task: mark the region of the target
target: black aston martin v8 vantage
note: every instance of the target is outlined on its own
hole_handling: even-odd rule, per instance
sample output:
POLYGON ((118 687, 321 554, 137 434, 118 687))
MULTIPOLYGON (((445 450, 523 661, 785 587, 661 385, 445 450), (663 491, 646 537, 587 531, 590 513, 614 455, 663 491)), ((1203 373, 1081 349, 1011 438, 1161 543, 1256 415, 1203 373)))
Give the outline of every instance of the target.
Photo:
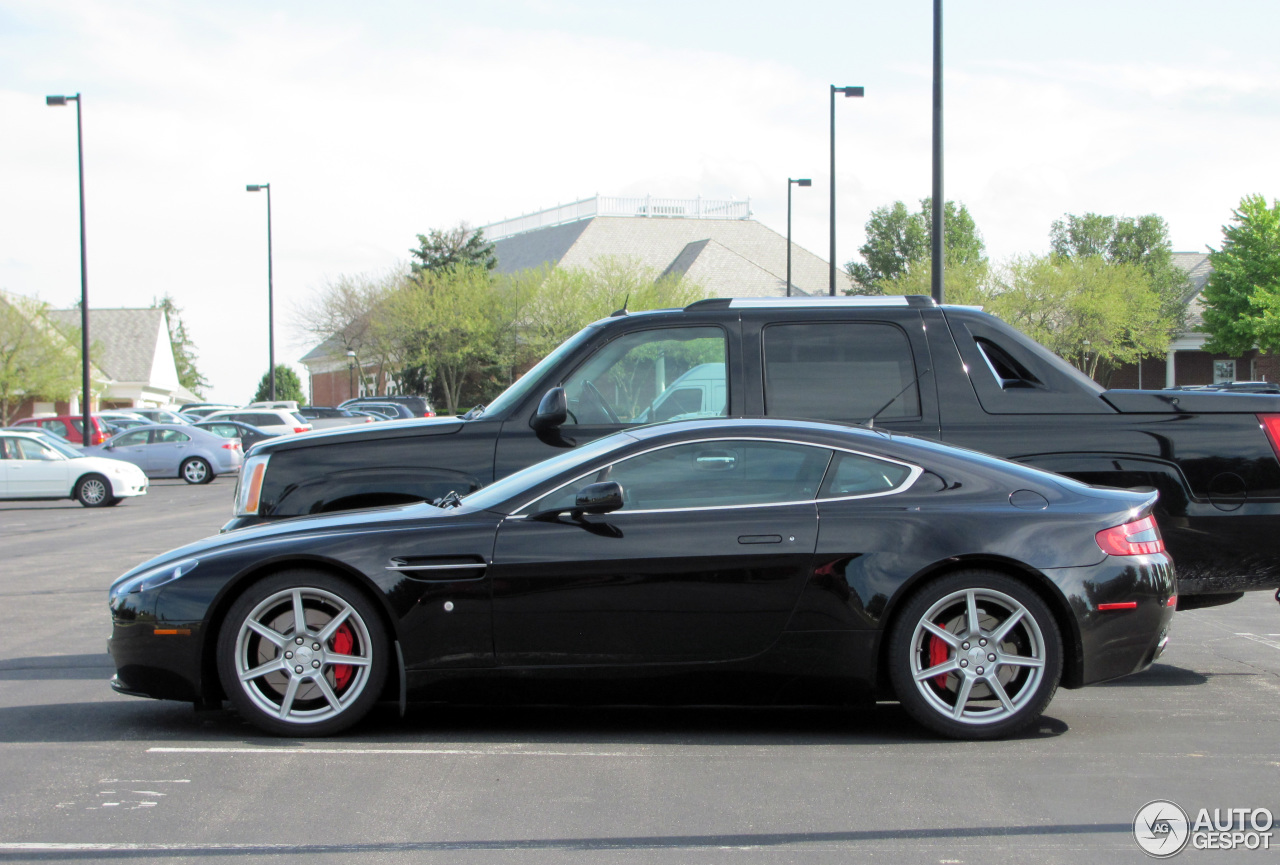
POLYGON ((1176 602, 1174 572, 1151 513, 1157 494, 1093 487, 1022 465, 912 437, 829 423, 759 420, 701 420, 636 428, 574 448, 462 498, 290 519, 222 534, 154 558, 120 577, 111 587, 113 686, 120 693, 212 704, 228 699, 245 718, 270 733, 292 736, 330 735, 356 723, 378 700, 455 699, 459 696, 568 693, 597 702, 856 702, 895 697, 921 724, 947 737, 995 738, 1021 729, 1041 715, 1059 685, 1073 688, 1143 670, 1166 645, 1176 602))

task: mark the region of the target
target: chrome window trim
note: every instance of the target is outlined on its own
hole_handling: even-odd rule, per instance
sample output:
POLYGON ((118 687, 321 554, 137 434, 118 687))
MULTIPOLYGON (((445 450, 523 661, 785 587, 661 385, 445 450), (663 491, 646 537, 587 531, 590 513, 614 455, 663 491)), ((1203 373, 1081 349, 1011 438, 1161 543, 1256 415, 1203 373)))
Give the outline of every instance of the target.
MULTIPOLYGON (((819 499, 816 493, 811 499, 731 505, 717 505, 693 507, 616 511, 611 514, 662 513, 773 507, 875 498, 898 494, 909 489, 924 471, 922 467, 906 462, 845 447, 777 438, 753 436, 719 437, 671 443, 650 448, 628 456, 627 460, 671 447, 719 442, 767 442, 818 448, 825 450, 850 454, 909 468, 909 476, 897 487, 887 491, 819 499)), ((520 513, 536 502, 600 471, 602 467, 577 476, 546 493, 526 502, 507 515, 507 519, 525 519, 530 515, 520 513)))
POLYGON ((385 570, 400 571, 419 571, 442 570, 459 570, 464 569, 471 570, 487 568, 487 563, 481 562, 462 564, 412 565, 394 565, 386 566, 385 570))

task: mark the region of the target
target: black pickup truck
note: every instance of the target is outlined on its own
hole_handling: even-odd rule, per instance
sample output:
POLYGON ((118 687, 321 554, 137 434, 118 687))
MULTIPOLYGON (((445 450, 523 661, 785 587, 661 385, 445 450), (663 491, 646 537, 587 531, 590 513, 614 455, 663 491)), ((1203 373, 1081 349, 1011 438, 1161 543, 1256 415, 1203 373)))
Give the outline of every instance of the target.
POLYGON ((1280 587, 1280 398, 1274 395, 1187 391, 1105 390, 1034 341, 979 309, 937 305, 928 297, 838 298, 709 299, 678 309, 615 315, 587 327, 556 349, 490 404, 458 418, 415 419, 277 438, 252 448, 237 488, 235 516, 224 531, 272 519, 336 510, 401 503, 466 493, 567 448, 637 424, 697 417, 792 417, 854 422, 985 451, 1096 484, 1160 490, 1158 521, 1179 569, 1180 609, 1230 602, 1246 591, 1280 587))

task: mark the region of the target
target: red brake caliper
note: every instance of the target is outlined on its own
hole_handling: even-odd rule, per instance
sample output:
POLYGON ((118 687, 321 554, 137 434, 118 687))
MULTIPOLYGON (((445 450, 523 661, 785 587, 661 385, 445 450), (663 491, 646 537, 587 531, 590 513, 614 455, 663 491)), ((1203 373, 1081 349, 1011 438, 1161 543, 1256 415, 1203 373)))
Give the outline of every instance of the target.
MULTIPOLYGON (((349 626, 344 623, 338 629, 331 640, 332 650, 338 654, 350 654, 354 644, 354 636, 349 626)), ((333 670, 336 688, 340 690, 349 682, 354 673, 354 668, 350 665, 333 665, 333 670)))
MULTIPOLYGON (((929 645, 929 662, 931 667, 939 665, 947 661, 950 654, 949 646, 941 639, 935 635, 931 635, 929 645)), ((934 677, 933 681, 938 688, 945 688, 948 674, 944 673, 934 677)), ((938 627, 946 629, 943 622, 937 622, 938 627)))

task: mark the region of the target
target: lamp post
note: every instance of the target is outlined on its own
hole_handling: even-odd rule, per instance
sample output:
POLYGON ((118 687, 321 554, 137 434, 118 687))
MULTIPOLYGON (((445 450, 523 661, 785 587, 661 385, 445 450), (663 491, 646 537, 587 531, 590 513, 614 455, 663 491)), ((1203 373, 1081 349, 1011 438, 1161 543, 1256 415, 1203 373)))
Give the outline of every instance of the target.
POLYGON ((354 372, 354 367, 356 356, 354 349, 348 349, 347 354, 349 369, 349 398, 354 398, 358 395, 355 393, 354 372))
POLYGON ((835 159, 835 95, 838 91, 847 97, 864 97, 864 86, 855 86, 837 87, 831 84, 830 89, 830 231, 829 294, 834 297, 836 293, 836 228, 835 159))
POLYGON ((942 304, 944 300, 944 224, 945 202, 943 188, 943 94, 942 67, 942 0, 934 0, 933 13, 934 21, 933 44, 933 115, 932 177, 931 250, 931 294, 936 303, 942 304))
POLYGON ((46 105, 51 106, 65 106, 68 100, 76 101, 79 186, 81 296, 82 378, 81 408, 82 412, 82 443, 86 446, 94 445, 90 401, 90 341, 89 310, 87 294, 87 272, 82 125, 81 113, 82 99, 80 93, 73 96, 52 95, 46 97, 46 105))
POLYGON ((787 243, 786 266, 786 296, 790 297, 792 293, 792 269, 791 265, 792 259, 791 222, 792 212, 792 185, 797 185, 803 187, 811 187, 812 183, 811 179, 794 179, 788 178, 787 203, 787 243))
POLYGON ((270 184, 246 184, 246 190, 250 192, 267 191, 267 228, 268 250, 268 326, 269 348, 269 399, 274 402, 276 398, 276 373, 274 361, 273 293, 272 254, 271 225, 271 207, 270 184))

